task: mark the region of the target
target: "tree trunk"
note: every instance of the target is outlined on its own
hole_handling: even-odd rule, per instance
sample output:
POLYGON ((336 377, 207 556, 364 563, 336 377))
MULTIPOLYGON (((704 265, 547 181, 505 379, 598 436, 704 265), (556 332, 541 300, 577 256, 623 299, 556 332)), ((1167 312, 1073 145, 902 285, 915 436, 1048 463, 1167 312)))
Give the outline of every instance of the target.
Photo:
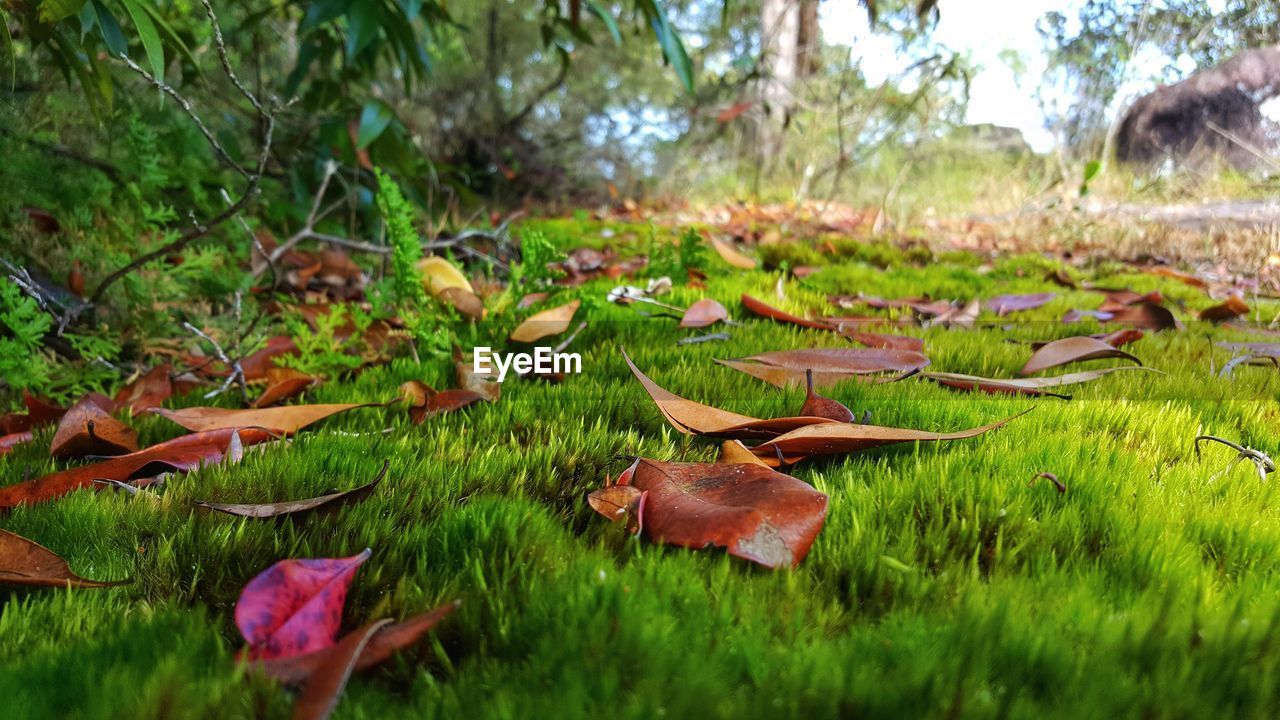
POLYGON ((794 105, 794 93, 797 83, 816 69, 818 59, 819 37, 817 18, 818 0, 762 0, 761 7, 762 59, 762 78, 760 88, 760 98, 764 111, 759 136, 759 147, 762 162, 767 166, 776 159, 781 148, 782 135, 788 124, 794 105))
POLYGON ((1221 157, 1239 168, 1256 164, 1258 152, 1273 149, 1276 139, 1270 136, 1259 108, 1263 102, 1280 95, 1280 45, 1245 52, 1215 67, 1194 74, 1176 84, 1161 87, 1137 100, 1124 115, 1116 140, 1116 158, 1122 162, 1152 165, 1166 160, 1199 162, 1212 157, 1221 157))

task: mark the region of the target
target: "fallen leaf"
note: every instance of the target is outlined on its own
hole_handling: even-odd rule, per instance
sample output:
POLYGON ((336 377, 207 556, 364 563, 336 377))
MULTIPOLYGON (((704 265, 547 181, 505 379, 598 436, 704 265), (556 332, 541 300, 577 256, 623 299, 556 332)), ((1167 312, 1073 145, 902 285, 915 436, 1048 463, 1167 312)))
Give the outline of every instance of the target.
POLYGON ((892 349, 913 351, 919 353, 923 351, 924 345, 923 339, 916 337, 847 330, 837 325, 836 330, 842 335, 868 348, 883 349, 892 349))
POLYGON ((806 369, 807 392, 806 399, 799 412, 799 416, 823 417, 839 422, 851 423, 855 421, 854 413, 841 403, 833 399, 822 396, 815 392, 813 380, 813 369, 806 369))
POLYGON ((535 292, 524 295, 518 302, 516 306, 516 310, 521 310, 526 309, 545 300, 549 296, 549 292, 535 292))
POLYGON ((526 319, 512 332, 510 339, 517 342, 531 343, 543 338, 565 332, 568 328, 581 303, 580 299, 536 314, 526 319))
POLYGON ((142 411, 158 407, 174 393, 170 377, 171 367, 166 363, 154 368, 117 392, 114 400, 119 406, 129 408, 133 414, 138 414, 142 411))
POLYGON ((637 512, 638 505, 644 492, 630 485, 613 484, 600 488, 588 494, 588 503, 594 511, 612 521, 619 521, 624 519, 628 514, 637 512))
POLYGON ((499 400, 501 384, 497 382, 497 378, 495 374, 482 375, 475 372, 473 360, 459 359, 455 361, 455 373, 457 378, 459 389, 479 393, 487 402, 495 402, 499 400))
POLYGON ((151 412, 178 424, 190 430, 198 432, 234 428, 263 428, 287 435, 292 435, 301 429, 330 416, 353 409, 379 406, 375 403, 349 403, 345 404, 314 404, 252 409, 229 409, 213 407, 193 407, 174 410, 154 407, 151 412))
POLYGON ((150 477, 166 470, 184 472, 231 457, 237 448, 263 442, 274 437, 270 432, 257 428, 229 428, 205 432, 188 434, 132 453, 96 463, 70 468, 31 480, 0 488, 0 511, 9 510, 20 504, 34 504, 51 500, 81 488, 92 487, 94 481, 100 479, 123 481, 138 477, 150 477))
POLYGON ((369 624, 351 633, 331 648, 324 652, 324 656, 311 673, 295 703, 293 715, 294 720, 324 720, 331 715, 356 665, 358 659, 376 633, 392 622, 388 619, 383 619, 369 624))
POLYGON ((981 303, 976 298, 965 305, 955 304, 946 311, 936 315, 929 321, 924 325, 929 326, 972 328, 978 318, 981 308, 981 303))
POLYGON ((666 420, 681 433, 731 438, 762 438, 771 437, 808 424, 832 422, 824 418, 808 417, 781 418, 773 420, 763 420, 723 410, 685 399, 670 392, 659 386, 638 369, 623 349, 623 357, 633 373, 640 382, 666 420))
MULTIPOLYGON (((268 339, 265 347, 244 358, 240 363, 246 381, 250 382, 269 377, 270 370, 274 367, 275 358, 297 354, 297 348, 293 338, 286 336, 275 336, 268 339)), ((222 374, 230 373, 229 369, 222 374)))
POLYGON ((740 440, 726 440, 722 443, 720 454, 716 462, 720 464, 756 464, 768 467, 758 458, 740 440))
POLYGON ((1181 329, 1181 325, 1170 310, 1159 304, 1147 301, 1142 301, 1122 308, 1116 309, 1111 316, 1109 321, 1157 331, 1171 329, 1181 329))
POLYGON ((745 358, 773 366, 802 370, 813 370, 817 372, 863 373, 898 372, 922 369, 931 363, 923 354, 915 351, 886 348, 822 348, 818 349, 802 349, 764 352, 745 358))
POLYGON ((1064 315, 1061 321, 1065 324, 1070 324, 1079 322, 1086 317, 1090 317, 1103 322, 1111 320, 1114 313, 1088 310, 1070 309, 1064 315))
POLYGON ((772 568, 797 565, 805 556, 825 521, 828 497, 800 480, 756 464, 685 464, 639 459, 619 478, 619 484, 632 486, 648 494, 643 516, 643 532, 652 541, 698 549, 710 545, 726 548, 729 554, 772 568))
MULTIPOLYGON (((378 631, 359 655, 355 665, 357 671, 377 666, 398 652, 417 643, 437 624, 460 606, 460 601, 454 601, 399 623, 387 626, 378 631)), ((282 683, 291 686, 299 686, 307 681, 327 656, 327 648, 309 653, 252 662, 251 666, 282 683)))
POLYGON ((110 416, 93 398, 85 397, 70 408, 60 421, 53 438, 50 451, 54 458, 78 458, 90 455, 120 455, 138 451, 136 431, 110 416))
POLYGON ((1015 312, 1033 309, 1041 306, 1052 300, 1057 294, 1050 292, 1045 293, 1002 295, 988 299, 985 304, 988 309, 1000 316, 1015 312))
POLYGON ((812 456, 851 453, 891 444, 910 442, 931 442, 972 438, 997 428, 1022 415, 1028 410, 995 423, 975 428, 948 433, 939 433, 910 429, 843 423, 832 423, 802 427, 770 440, 752 449, 754 454, 772 467, 783 463, 790 465, 812 456))
POLYGON ((377 476, 369 483, 354 489, 332 493, 312 498, 274 503, 250 504, 232 504, 209 502, 195 502, 197 506, 240 517, 261 518, 270 518, 288 515, 297 515, 320 509, 330 509, 338 506, 360 501, 368 497, 385 476, 389 467, 389 461, 385 461, 377 476))
POLYGON ((1046 274, 1045 280, 1052 282, 1060 286, 1070 288, 1076 288, 1077 284, 1064 269, 1059 268, 1046 274))
POLYGON ((97 588, 117 586, 128 583, 132 580, 112 581, 96 581, 83 578, 72 572, 65 561, 56 554, 35 542, 6 530, 0 530, 0 584, 40 587, 97 588))
POLYGON ((1086 336, 1063 338, 1049 343, 1034 352, 1019 373, 1024 376, 1062 365, 1082 361, 1109 358, 1121 358, 1131 360, 1140 366, 1142 363, 1138 358, 1101 340, 1086 336))
POLYGON ((454 411, 478 402, 485 400, 485 396, 473 391, 460 389, 451 389, 434 393, 422 407, 411 407, 409 412, 412 423, 419 424, 429 417, 454 411))
POLYGON ((754 314, 777 321, 814 329, 833 330, 833 326, 825 322, 808 320, 785 312, 744 293, 741 297, 741 302, 746 309, 754 314))
POLYGON ((1163 303, 1163 296, 1158 290, 1145 294, 1141 294, 1128 289, 1104 288, 1090 286, 1085 289, 1102 293, 1106 298, 1098 310, 1105 312, 1112 312, 1133 305, 1144 302, 1158 304, 1163 303))
POLYGON ((462 288, 447 288, 440 293, 439 298, 459 312, 464 318, 474 321, 482 320, 487 315, 482 299, 475 293, 462 288))
POLYGON ((469 293, 474 294, 474 289, 464 274, 455 266, 446 259, 439 256, 429 256, 418 262, 417 267, 422 276, 424 288, 432 297, 440 297, 445 290, 452 288, 462 289, 469 293))
POLYGON ((1199 320, 1218 323, 1228 321, 1247 314, 1250 308, 1238 295, 1230 295, 1223 303, 1207 308, 1199 313, 1199 320))
POLYGON ((1050 392, 1051 389, 1088 382, 1121 370, 1152 370, 1144 367, 1120 366, 1067 374, 1054 377, 1011 379, 995 379, 954 373, 932 372, 921 373, 921 377, 931 380, 945 386, 963 390, 979 390, 992 394, 1017 394, 1037 396, 1046 395, 1068 399, 1071 397, 1050 392))
POLYGON ((1134 342, 1143 338, 1145 334, 1142 329, 1134 328, 1126 328, 1109 333, 1098 338, 1114 347, 1119 347, 1134 342))
POLYGON ((350 585, 358 568, 371 556, 371 550, 346 558, 290 559, 277 562, 253 578, 242 590, 234 610, 235 621, 248 646, 246 656, 250 660, 279 658, 311 652, 331 647, 341 622, 343 606, 350 585))
POLYGON ((727 263, 735 268, 746 269, 756 269, 756 261, 753 259, 744 255, 727 242, 713 235, 708 235, 708 240, 719 256, 727 263))
POLYGON ((30 430, 6 434, 0 437, 0 457, 10 452, 15 446, 29 442, 33 440, 33 434, 30 430))
POLYGON ((728 314, 726 308, 714 299, 706 298, 694 303, 686 310, 680 322, 679 327, 684 328, 702 328, 728 319, 728 314))
POLYGON ((1204 289, 1208 287, 1208 283, 1204 280, 1192 274, 1167 266, 1153 266, 1146 269, 1147 272, 1154 275, 1175 279, 1187 285, 1200 289, 1204 289))
MULTIPOLYGON (((783 367, 754 362, 714 359, 716 363, 752 376, 781 388, 806 386, 806 376, 810 369, 805 368, 783 367)), ((913 370, 890 376, 879 376, 847 371, 812 371, 815 388, 827 388, 844 381, 853 381, 872 384, 880 384, 898 381, 917 372, 913 370)))
POLYGON ((292 368, 279 368, 271 367, 266 372, 268 386, 258 398, 252 403, 251 407, 257 409, 266 408, 297 396, 318 382, 319 378, 302 372, 292 368))

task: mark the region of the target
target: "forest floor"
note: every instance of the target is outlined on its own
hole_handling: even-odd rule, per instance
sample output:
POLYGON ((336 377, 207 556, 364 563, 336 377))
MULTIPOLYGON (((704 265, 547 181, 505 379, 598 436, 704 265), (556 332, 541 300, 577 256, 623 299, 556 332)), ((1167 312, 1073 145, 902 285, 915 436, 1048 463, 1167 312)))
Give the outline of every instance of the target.
MULTIPOLYGON (((569 349, 582 355, 582 371, 557 383, 508 379, 498 399, 412 424, 400 406, 358 408, 304 429, 288 447, 272 442, 233 465, 213 464, 139 493, 83 490, 8 514, 2 526, 58 552, 83 577, 134 581, 107 589, 8 590, 0 616, 0 705, 6 718, 287 717, 293 700, 276 683, 239 665, 233 607, 246 582, 281 558, 344 557, 371 549, 345 600, 343 632, 379 617, 401 619, 457 599, 462 603, 425 641, 352 678, 335 718, 1273 717, 1280 702, 1280 488, 1222 444, 1193 449, 1196 436, 1213 435, 1268 452, 1278 450, 1280 372, 1247 364, 1221 373, 1233 353, 1216 342, 1264 340, 1280 301, 1247 296, 1251 310, 1229 326, 1199 322, 1196 314, 1221 302, 1200 287, 1123 262, 1079 259, 1074 266, 1039 254, 935 252, 877 240, 837 244, 787 235, 782 242, 756 250, 771 265, 805 266, 803 277, 731 268, 714 255, 702 289, 678 280, 662 301, 682 308, 704 297, 720 300, 735 324, 696 330, 604 299, 621 280, 594 278, 575 292, 598 298, 569 349), (1045 305, 999 317, 985 307, 970 327, 895 323, 875 330, 922 338, 930 369, 993 378, 1016 378, 1034 342, 1113 330, 1092 318, 1064 324, 1067 311, 1097 309, 1105 297, 1084 283, 1160 295, 1186 328, 1154 331, 1123 347, 1157 372, 1118 372, 1067 390, 1071 400, 955 390, 915 376, 885 385, 846 381, 822 391, 878 425, 947 433, 1027 413, 984 435, 943 443, 911 443, 801 462, 785 471, 829 496, 825 523, 807 556, 792 569, 768 570, 722 551, 657 544, 593 513, 586 497, 639 458, 713 463, 720 442, 674 431, 627 367, 620 348, 657 384, 688 399, 764 419, 795 415, 804 389, 779 389, 712 361, 776 350, 857 347, 839 333, 758 318, 739 301, 745 293, 803 317, 860 314, 912 319, 910 310, 835 309, 831 294, 983 301, 1006 294, 1055 293, 1045 305), (366 500, 302 519, 245 519, 202 510, 195 501, 252 503, 304 498, 363 485, 387 461, 390 472, 366 500), (678 339, 725 330, 727 341, 679 345, 678 339), (1058 270, 1075 288, 1050 281, 1058 270)), ((383 402, 411 379, 450 388, 453 365, 399 359, 309 391, 307 403, 383 402)), ((625 257, 647 233, 644 224, 530 220, 562 249, 609 244, 625 257)), ((0 486, 53 471, 47 428, 0 460, 0 486)), ((130 417, 144 446, 178 435, 178 427, 161 417, 130 417)), ((1131 363, 1108 359, 1071 365, 1066 372, 1131 363)), ((195 393, 166 403, 179 408, 206 403, 195 393)))

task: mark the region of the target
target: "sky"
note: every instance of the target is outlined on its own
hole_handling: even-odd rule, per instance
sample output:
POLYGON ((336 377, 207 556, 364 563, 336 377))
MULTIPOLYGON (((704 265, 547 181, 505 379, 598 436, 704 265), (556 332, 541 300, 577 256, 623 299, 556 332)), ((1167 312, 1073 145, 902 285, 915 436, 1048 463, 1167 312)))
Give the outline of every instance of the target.
MULTIPOLYGON (((953 50, 966 53, 980 69, 973 79, 966 120, 970 123, 991 123, 1018 128, 1035 151, 1046 151, 1054 145, 1054 135, 1045 127, 1044 116, 1035 94, 1045 70, 1045 60, 1040 37, 1036 31, 1036 21, 1051 9, 1061 11, 1069 18, 1076 16, 1081 0, 950 0, 940 3, 940 18, 932 33, 932 39, 953 50), (1021 55, 1024 72, 1019 77, 1001 56, 1008 49, 1021 55)), ((892 38, 870 33, 865 9, 856 0, 829 0, 820 4, 820 22, 825 42, 850 46, 870 82, 877 83, 905 67, 911 60, 897 56, 892 38)))

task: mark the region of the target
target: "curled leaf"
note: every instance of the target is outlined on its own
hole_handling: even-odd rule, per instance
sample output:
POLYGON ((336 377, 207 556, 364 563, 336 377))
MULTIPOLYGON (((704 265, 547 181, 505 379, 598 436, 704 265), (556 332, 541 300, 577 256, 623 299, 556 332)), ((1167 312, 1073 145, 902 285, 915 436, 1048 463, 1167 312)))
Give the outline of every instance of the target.
POLYGON ((1138 358, 1103 341, 1089 336, 1079 336, 1066 338, 1048 343, 1034 352, 1019 373, 1024 376, 1062 365, 1082 361, 1109 358, 1124 358, 1143 365, 1138 358))
POLYGON ((770 305, 747 294, 742 294, 741 299, 743 307, 754 314, 780 322, 793 324, 803 327, 817 329, 832 330, 833 326, 825 322, 804 319, 781 310, 770 305))
POLYGON ((373 403, 350 403, 346 404, 316 404, 236 410, 213 407, 193 407, 174 410, 154 407, 151 412, 196 432, 233 428, 255 427, 269 429, 289 436, 303 428, 336 414, 358 408, 377 406, 373 403))
POLYGON ((800 370, 812 370, 816 373, 829 372, 861 374, 866 373, 912 371, 922 369, 930 364, 929 359, 919 352, 886 348, 824 348, 820 349, 803 349, 765 352, 750 356, 746 359, 778 367, 800 370))
POLYGON ((997 428, 1027 412, 1018 414, 992 424, 949 433, 940 433, 910 429, 842 423, 835 423, 802 427, 770 440, 754 448, 753 453, 771 466, 782 463, 791 464, 812 456, 851 453, 891 444, 910 442, 931 442, 972 438, 997 428))
POLYGON ((294 720, 323 720, 331 715, 360 657, 376 633, 392 622, 388 619, 383 619, 369 624, 349 634, 335 645, 324 652, 324 656, 316 666, 307 680, 295 704, 293 716, 294 720))
POLYGON ((757 457, 740 440, 726 440, 722 443, 720 454, 716 462, 720 464, 756 464, 768 467, 757 457))
POLYGON ((372 481, 362 486, 349 490, 332 493, 312 498, 274 503, 248 504, 233 504, 209 502, 195 502, 198 506, 235 516, 255 518, 268 518, 301 514, 320 509, 327 509, 363 500, 369 496, 386 475, 389 467, 389 461, 384 461, 382 468, 372 481))
POLYGON ((717 253, 725 262, 734 267, 748 270, 755 269, 756 265, 756 261, 744 255, 727 242, 713 235, 708 235, 708 240, 717 253))
POLYGON ((127 584, 131 580, 115 581, 96 581, 82 578, 71 571, 65 560, 38 543, 6 530, 0 530, 0 584, 37 587, 103 588, 127 584))
POLYGON ((1229 295, 1225 301, 1217 305, 1207 308, 1199 313, 1199 320, 1218 323, 1232 320, 1249 312, 1249 306, 1237 295, 1229 295))
MULTIPOLYGON (((781 388, 806 386, 806 376, 812 370, 792 367, 782 367, 754 362, 713 359, 718 364, 747 374, 781 388)), ((911 375, 918 371, 912 370, 890 376, 874 376, 859 373, 842 371, 812 371, 814 386, 818 388, 830 387, 840 382, 847 381, 874 384, 895 382, 911 375)))

